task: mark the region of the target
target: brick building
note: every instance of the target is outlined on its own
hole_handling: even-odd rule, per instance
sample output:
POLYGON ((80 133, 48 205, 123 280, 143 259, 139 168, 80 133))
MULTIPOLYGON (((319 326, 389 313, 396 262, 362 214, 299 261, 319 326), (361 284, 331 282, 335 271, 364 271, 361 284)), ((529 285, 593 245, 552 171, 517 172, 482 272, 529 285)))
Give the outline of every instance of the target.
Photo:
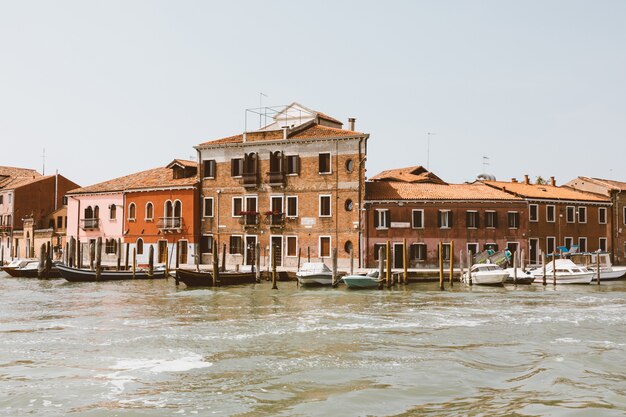
POLYGON ((53 213, 63 208, 65 192, 79 185, 60 175, 44 176, 31 169, 7 167, 0 167, 0 247, 1 255, 5 260, 14 257, 32 257, 38 254, 38 245, 47 241, 58 251, 64 244, 65 215, 61 214, 61 224, 56 223, 57 219, 51 219, 53 213))
POLYGON ((563 246, 569 249, 574 245, 578 246, 580 251, 594 251, 599 250, 610 251, 610 243, 608 238, 610 234, 611 221, 609 214, 611 203, 608 197, 597 194, 575 190, 569 187, 557 187, 553 176, 548 184, 531 184, 527 175, 522 183, 515 180, 510 182, 492 181, 483 181, 486 185, 519 197, 523 198, 526 204, 526 216, 527 226, 524 231, 528 244, 527 256, 530 263, 539 263, 539 252, 550 253, 557 251, 557 246, 563 246))
POLYGON ((329 259, 333 248, 337 248, 339 265, 348 266, 351 248, 358 261, 361 247, 360 209, 364 193, 364 164, 369 134, 355 132, 352 118, 350 130, 343 130, 341 121, 293 103, 274 114, 269 123, 261 129, 203 143, 196 147, 201 162, 202 236, 202 263, 210 263, 212 242, 215 240, 220 248, 227 246, 227 262, 230 266, 253 263, 256 242, 260 244, 264 264, 276 249, 278 265, 296 267, 299 252, 303 259, 329 259))
POLYGON ((459 250, 477 253, 487 249, 501 250, 508 248, 513 252, 525 248, 524 230, 526 226, 526 204, 522 198, 488 186, 480 182, 469 184, 448 184, 420 166, 385 171, 371 178, 366 184, 364 231, 367 250, 365 264, 369 267, 375 267, 378 262, 378 248, 389 240, 391 247, 391 260, 395 269, 403 266, 403 239, 407 239, 409 267, 435 267, 438 262, 438 243, 443 241, 443 256, 446 261, 450 259, 450 242, 454 243, 455 263, 459 258, 459 250))
POLYGON ((617 181, 605 179, 580 176, 565 184, 565 185, 578 190, 604 195, 609 198, 612 204, 610 211, 610 245, 612 249, 613 262, 617 264, 622 264, 626 258, 626 240, 625 236, 626 222, 626 182, 617 181))

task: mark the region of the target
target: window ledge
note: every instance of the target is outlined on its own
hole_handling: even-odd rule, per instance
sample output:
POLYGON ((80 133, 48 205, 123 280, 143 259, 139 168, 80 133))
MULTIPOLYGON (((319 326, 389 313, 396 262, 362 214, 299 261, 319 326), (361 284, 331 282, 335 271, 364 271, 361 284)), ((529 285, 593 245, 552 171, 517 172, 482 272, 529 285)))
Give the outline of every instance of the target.
POLYGON ((332 170, 331 172, 318 172, 319 175, 329 175, 333 174, 332 170))

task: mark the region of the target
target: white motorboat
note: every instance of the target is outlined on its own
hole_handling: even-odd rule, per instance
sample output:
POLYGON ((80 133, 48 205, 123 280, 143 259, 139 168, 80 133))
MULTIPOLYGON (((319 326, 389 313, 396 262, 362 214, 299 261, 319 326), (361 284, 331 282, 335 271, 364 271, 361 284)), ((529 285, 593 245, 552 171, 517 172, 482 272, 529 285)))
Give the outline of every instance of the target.
MULTIPOLYGON (((574 262, 569 259, 556 259, 554 262, 555 267, 553 270, 553 262, 551 261, 545 264, 546 274, 545 272, 547 282, 553 282, 555 274, 557 284, 588 284, 592 281, 594 274, 593 272, 583 266, 576 265, 574 262)), ((535 278, 535 282, 543 282, 543 266, 530 272, 535 278)))
POLYGON ((332 272, 323 262, 309 262, 302 265, 301 269, 297 271, 296 276, 301 286, 302 285, 332 285, 332 272))
POLYGON ((473 264, 470 270, 471 274, 467 272, 463 274, 462 281, 466 283, 470 283, 470 274, 471 276, 471 283, 478 285, 502 285, 508 277, 509 273, 498 266, 499 265, 488 263, 473 264))
POLYGON ((584 266, 588 269, 594 272, 594 277, 591 279, 597 279, 597 263, 598 255, 600 258, 600 280, 612 280, 622 278, 626 273, 626 266, 613 266, 610 258, 610 254, 605 252, 599 253, 581 253, 572 255, 570 259, 576 264, 580 266, 584 266))
POLYGON ((344 276, 342 279, 348 288, 378 288, 381 283, 378 270, 373 270, 365 275, 361 275, 357 274, 344 276))
POLYGON ((511 267, 506 269, 508 276, 505 282, 507 283, 526 284, 530 284, 534 282, 535 278, 530 272, 518 267, 516 275, 515 269, 511 267))

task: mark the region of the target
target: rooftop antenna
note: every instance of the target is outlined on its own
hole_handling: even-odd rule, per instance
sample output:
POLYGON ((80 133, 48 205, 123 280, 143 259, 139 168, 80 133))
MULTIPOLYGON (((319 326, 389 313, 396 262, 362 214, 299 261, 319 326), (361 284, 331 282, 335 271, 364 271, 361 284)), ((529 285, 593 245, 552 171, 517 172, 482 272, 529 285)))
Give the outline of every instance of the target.
POLYGON ((489 158, 488 156, 482 156, 483 173, 484 172, 486 172, 486 166, 489 165, 490 165, 489 158))
POLYGON ((45 175, 45 148, 43 148, 42 161, 42 175, 46 176, 45 175))
POLYGON ((429 162, 430 144, 430 139, 431 135, 435 135, 435 133, 429 132, 427 132, 427 170, 429 170, 429 162))
POLYGON ((263 97, 268 97, 267 95, 261 92, 259 94, 259 128, 260 130, 263 126, 262 125, 262 121, 263 117, 262 110, 263 109, 262 102, 263 97))

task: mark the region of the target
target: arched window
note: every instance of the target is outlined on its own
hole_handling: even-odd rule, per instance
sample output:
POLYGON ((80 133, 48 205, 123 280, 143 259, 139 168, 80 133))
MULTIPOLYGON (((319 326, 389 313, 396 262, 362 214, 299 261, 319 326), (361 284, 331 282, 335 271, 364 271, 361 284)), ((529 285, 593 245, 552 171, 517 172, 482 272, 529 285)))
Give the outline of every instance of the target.
POLYGON ((137 238, 136 247, 137 253, 138 255, 142 255, 143 253, 143 241, 140 237, 138 240, 137 238))
POLYGON ((93 208, 90 206, 88 206, 84 211, 84 218, 87 219, 93 219, 94 217, 93 208))
POLYGON ((109 206, 110 214, 109 219, 111 220, 115 220, 116 218, 116 207, 118 207, 114 204, 112 204, 109 206))
POLYGON ((136 217, 136 208, 135 203, 130 203, 129 205, 128 216, 128 220, 130 221, 134 221, 136 217))
POLYGON ((148 220, 153 220, 154 211, 153 206, 154 205, 150 202, 149 201, 146 205, 145 214, 145 219, 148 220))
POLYGON ((177 228, 181 228, 182 218, 182 205, 181 201, 177 200, 174 204, 174 213, 173 226, 177 228))
POLYGON ((95 219, 99 219, 99 206, 95 206, 93 212, 94 217, 95 219))
POLYGON ((164 209, 164 217, 169 218, 173 217, 173 207, 172 202, 168 200, 165 204, 164 209))

